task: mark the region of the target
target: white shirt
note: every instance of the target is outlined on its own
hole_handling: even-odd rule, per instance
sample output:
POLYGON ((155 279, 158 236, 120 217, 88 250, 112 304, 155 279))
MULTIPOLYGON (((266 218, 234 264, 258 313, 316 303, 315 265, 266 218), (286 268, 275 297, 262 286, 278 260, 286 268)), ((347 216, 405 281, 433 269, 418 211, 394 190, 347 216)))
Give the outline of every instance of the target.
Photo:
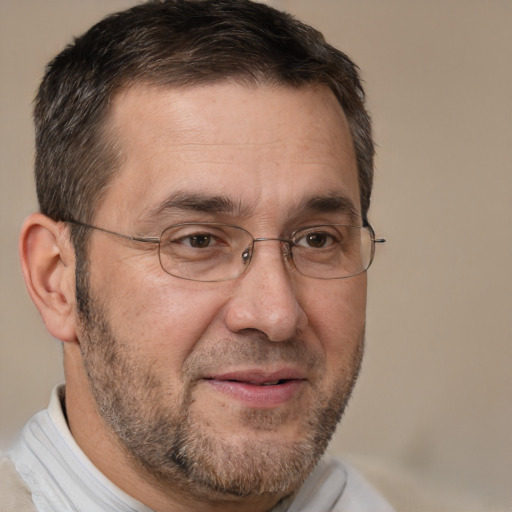
MULTIPOLYGON (((18 441, 7 454, 13 461, 17 471, 32 492, 32 499, 38 512, 153 512, 149 508, 122 491, 97 469, 77 445, 69 429, 62 409, 61 400, 64 394, 64 385, 53 390, 48 409, 37 413, 25 426, 18 441)), ((391 506, 354 470, 343 461, 324 456, 307 479, 291 503, 281 503, 272 512, 393 512, 391 506)))

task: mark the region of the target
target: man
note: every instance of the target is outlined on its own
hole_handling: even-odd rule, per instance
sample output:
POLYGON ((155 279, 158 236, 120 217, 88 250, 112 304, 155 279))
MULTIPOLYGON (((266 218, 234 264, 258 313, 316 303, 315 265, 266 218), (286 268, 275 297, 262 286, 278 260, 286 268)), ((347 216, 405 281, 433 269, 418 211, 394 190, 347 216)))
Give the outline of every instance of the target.
POLYGON ((36 100, 36 181, 41 212, 28 217, 21 232, 20 255, 28 290, 50 333, 63 342, 66 385, 55 389, 48 409, 32 418, 0 467, 9 490, 3 499, 15 510, 92 511, 389 511, 390 507, 348 464, 322 456, 347 403, 362 360, 365 321, 366 275, 377 241, 367 218, 373 174, 373 141, 356 67, 345 55, 329 46, 318 32, 269 7, 246 0, 152 1, 102 20, 57 56, 48 66, 36 100))

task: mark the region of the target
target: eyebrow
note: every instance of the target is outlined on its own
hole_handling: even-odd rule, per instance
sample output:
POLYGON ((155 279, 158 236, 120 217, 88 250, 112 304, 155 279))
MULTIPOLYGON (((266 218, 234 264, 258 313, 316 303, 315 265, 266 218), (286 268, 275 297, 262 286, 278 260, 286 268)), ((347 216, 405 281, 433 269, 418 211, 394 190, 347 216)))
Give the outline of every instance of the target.
MULTIPOLYGON (((141 222, 151 222, 160 216, 178 211, 187 211, 211 214, 224 214, 242 217, 250 217, 254 212, 254 207, 245 204, 241 201, 235 201, 225 196, 183 191, 177 191, 155 206, 145 211, 141 217, 141 222)), ((321 213, 337 213, 348 214, 351 222, 355 224, 361 221, 361 215, 354 203, 349 197, 343 194, 335 194, 317 195, 304 197, 296 207, 291 217, 299 217, 308 212, 321 213)))
POLYGON ((253 209, 239 201, 236 202, 225 196, 214 195, 214 196, 201 193, 194 193, 182 191, 177 191, 160 203, 143 214, 143 220, 148 220, 153 219, 158 216, 175 210, 199 212, 213 214, 223 213, 238 216, 251 216, 253 209))
POLYGON ((354 203, 348 196, 336 193, 338 194, 318 195, 304 198, 298 207, 298 211, 311 211, 319 213, 346 213, 350 218, 351 222, 356 223, 361 221, 361 214, 360 212, 354 203))

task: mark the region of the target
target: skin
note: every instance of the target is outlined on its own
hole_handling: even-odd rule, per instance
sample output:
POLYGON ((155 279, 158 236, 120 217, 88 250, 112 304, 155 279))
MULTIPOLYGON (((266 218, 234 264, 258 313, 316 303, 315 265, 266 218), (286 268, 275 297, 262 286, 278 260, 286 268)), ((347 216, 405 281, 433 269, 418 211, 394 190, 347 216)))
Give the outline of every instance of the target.
MULTIPOLYGON (((154 246, 134 243, 97 231, 91 233, 86 283, 91 308, 86 316, 76 313, 74 273, 76 263, 66 227, 37 214, 27 220, 21 237, 22 264, 30 292, 51 334, 64 341, 67 416, 72 433, 85 454, 115 484, 156 511, 267 511, 284 497, 293 494, 322 453, 349 396, 359 368, 364 336, 366 293, 366 273, 346 280, 317 280, 299 275, 283 258, 278 242, 260 242, 248 270, 237 279, 210 284, 174 278, 163 271, 154 246), (262 475, 260 492, 221 492, 209 484, 188 478, 170 464, 164 469, 134 453, 115 422, 122 418, 113 401, 101 403, 101 395, 117 392, 140 418, 173 418, 212 443, 196 441, 195 446, 210 449, 214 472, 244 460, 249 482, 258 476, 253 468, 267 465, 270 475, 293 448, 310 444, 312 425, 321 426, 326 410, 335 410, 323 438, 298 462, 295 476, 271 491, 262 475), (251 380, 271 381, 286 372, 293 374, 291 392, 268 395, 244 381, 251 380)), ((120 146, 122 165, 97 210, 94 225, 133 236, 158 236, 167 225, 180 222, 223 222, 244 227, 255 237, 280 237, 309 224, 348 222, 348 212, 338 207, 312 207, 307 201, 313 197, 342 197, 358 214, 360 208, 355 157, 347 122, 333 94, 326 88, 251 87, 223 83, 180 90, 138 86, 122 92, 114 99, 108 123, 120 146), (206 197, 222 197, 233 205, 227 209, 204 208, 162 207, 170 199, 206 197)))

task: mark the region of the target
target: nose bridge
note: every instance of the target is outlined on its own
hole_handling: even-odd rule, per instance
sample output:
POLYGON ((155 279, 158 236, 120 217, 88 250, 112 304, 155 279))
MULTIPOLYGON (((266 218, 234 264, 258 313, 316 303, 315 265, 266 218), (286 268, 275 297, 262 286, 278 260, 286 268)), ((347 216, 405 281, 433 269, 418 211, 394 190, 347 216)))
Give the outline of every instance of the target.
MULTIPOLYGON (((291 259, 290 240, 283 238, 279 238, 261 237, 259 238, 255 238, 253 242, 254 242, 254 246, 253 253, 256 252, 256 243, 265 242, 279 242, 280 244, 281 255, 284 259, 289 265, 293 263, 291 259)), ((254 258, 254 253, 253 256, 254 258)))
POLYGON ((288 260, 288 240, 280 238, 258 238, 253 241, 261 246, 253 250, 250 267, 238 281, 236 289, 228 307, 226 319, 229 329, 235 332, 247 329, 262 331, 271 341, 285 341, 295 336, 304 329, 307 324, 307 317, 301 306, 294 280, 289 271, 288 265, 283 259, 288 260), (276 242, 281 244, 279 256, 271 245, 267 247, 260 242, 276 242))

